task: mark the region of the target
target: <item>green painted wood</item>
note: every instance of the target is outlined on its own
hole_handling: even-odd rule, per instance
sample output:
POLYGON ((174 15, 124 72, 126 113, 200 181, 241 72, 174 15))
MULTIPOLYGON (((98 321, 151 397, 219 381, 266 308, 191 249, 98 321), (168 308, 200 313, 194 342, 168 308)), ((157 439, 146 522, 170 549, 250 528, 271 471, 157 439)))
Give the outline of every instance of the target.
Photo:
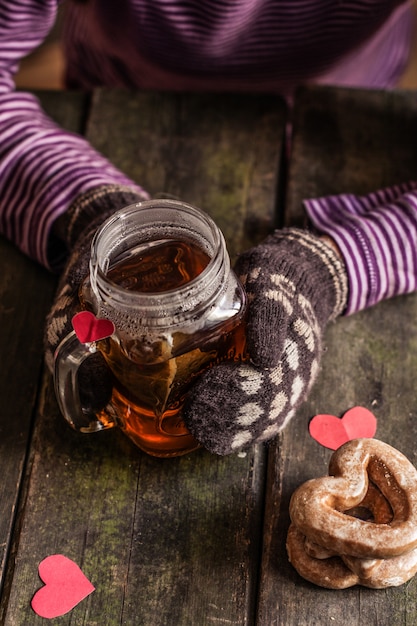
MULTIPOLYGON (((35 413, 40 379, 43 366, 43 338, 44 320, 51 303, 55 286, 55 277, 23 255, 5 239, 0 238, 0 265, 2 269, 0 277, 0 359, 2 370, 0 381, 0 396, 2 400, 0 407, 0 473, 1 477, 0 496, 2 505, 0 521, 0 580, 2 591, 1 611, 3 611, 8 592, 8 583, 3 587, 6 565, 10 549, 13 548, 11 534, 15 524, 18 529, 20 521, 16 517, 20 493, 25 491, 25 485, 22 481, 26 469, 28 444, 30 440, 33 418, 35 413)), ((81 102, 79 97, 58 98, 52 93, 40 93, 41 101, 59 122, 75 131, 80 130, 81 102)), ((13 571, 9 568, 9 578, 13 571)))
MULTIPOLYGON (((59 552, 78 562, 97 590, 67 615, 52 621, 56 624, 86 625, 207 626, 215 624, 253 624, 255 620, 256 596, 261 548, 265 466, 265 450, 259 446, 242 456, 217 457, 202 450, 177 459, 157 460, 142 454, 117 430, 93 435, 79 435, 70 430, 59 415, 50 380, 47 376, 41 398, 32 451, 33 456, 9 602, 5 626, 34 626, 45 623, 30 608, 30 598, 41 584, 36 575, 38 563, 49 554, 59 552)), ((281 104, 275 99, 233 98, 159 95, 101 91, 96 94, 88 118, 87 137, 113 161, 152 192, 174 194, 211 212, 224 230, 234 254, 271 227, 275 203, 275 191, 285 116, 281 104)))
MULTIPOLYGON (((258 626, 328 626, 339 625, 400 626, 417 623, 417 577, 401 587, 380 591, 357 587, 342 591, 325 590, 304 581, 288 562, 285 547, 289 499, 295 488, 305 480, 327 474, 327 467, 331 452, 312 440, 308 433, 308 421, 319 412, 340 416, 352 406, 361 405, 373 411, 378 420, 376 437, 401 450, 417 467, 417 386, 417 296, 413 294, 381 303, 369 310, 348 318, 342 318, 328 328, 325 339, 326 349, 321 372, 311 395, 273 449, 270 456, 264 535, 264 554, 260 590, 258 626)), ((384 93, 337 89, 312 88, 300 93, 295 112, 296 135, 293 150, 288 201, 289 221, 297 218, 302 199, 309 196, 348 191, 363 193, 387 184, 403 182, 415 174, 417 107, 415 93, 384 93)))

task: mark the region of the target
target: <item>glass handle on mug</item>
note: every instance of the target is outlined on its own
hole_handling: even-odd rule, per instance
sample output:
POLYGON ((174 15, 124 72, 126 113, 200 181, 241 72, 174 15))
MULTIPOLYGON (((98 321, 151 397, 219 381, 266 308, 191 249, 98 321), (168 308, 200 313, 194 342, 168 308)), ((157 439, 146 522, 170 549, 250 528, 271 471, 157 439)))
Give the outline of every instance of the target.
POLYGON ((79 391, 77 376, 80 365, 89 357, 96 352, 96 343, 84 344, 80 342, 74 330, 60 343, 55 353, 55 363, 54 378, 55 392, 61 412, 71 427, 77 431, 85 433, 91 433, 116 426, 115 420, 108 412, 107 408, 101 412, 100 418, 90 409, 82 406, 79 391))

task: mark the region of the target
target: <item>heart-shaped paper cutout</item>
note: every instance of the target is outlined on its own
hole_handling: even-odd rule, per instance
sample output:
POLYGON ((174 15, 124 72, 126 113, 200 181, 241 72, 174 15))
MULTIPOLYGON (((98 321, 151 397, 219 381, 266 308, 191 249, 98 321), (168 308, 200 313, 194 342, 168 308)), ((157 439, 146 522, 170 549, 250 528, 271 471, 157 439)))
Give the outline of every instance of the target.
POLYGON ((38 569, 40 578, 46 584, 36 592, 32 599, 31 605, 34 611, 43 618, 54 618, 65 614, 75 607, 75 606, 96 589, 86 577, 76 563, 70 559, 60 554, 56 554, 47 557, 41 562, 38 569))
POLYGON ((81 343, 89 343, 103 339, 112 335, 115 331, 115 327, 112 321, 103 318, 98 319, 94 314, 89 311, 83 311, 76 314, 72 319, 72 324, 78 338, 81 343))
POLYGON ((311 421, 309 425, 309 431, 311 436, 320 444, 330 449, 335 450, 345 443, 354 439, 361 438, 373 438, 376 432, 377 421, 373 413, 364 407, 356 406, 347 411, 341 419, 333 415, 323 414, 316 415, 311 421))

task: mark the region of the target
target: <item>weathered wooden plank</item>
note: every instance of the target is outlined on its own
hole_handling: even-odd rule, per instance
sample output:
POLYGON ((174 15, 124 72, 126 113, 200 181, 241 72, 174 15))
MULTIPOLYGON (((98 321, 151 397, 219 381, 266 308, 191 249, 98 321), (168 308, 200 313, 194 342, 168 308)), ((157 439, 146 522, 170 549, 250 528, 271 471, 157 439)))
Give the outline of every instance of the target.
MULTIPOLYGON (((264 450, 257 446, 245 456, 216 457, 202 450, 181 458, 166 460, 151 459, 136 449, 122 434, 112 431, 93 436, 78 435, 67 428, 60 417, 49 381, 43 392, 33 447, 33 462, 16 561, 16 568, 5 624, 9 626, 35 626, 44 622, 30 611, 29 601, 40 584, 35 572, 39 561, 57 551, 77 561, 96 587, 96 591, 69 614, 55 621, 62 624, 157 626, 173 625, 254 624, 263 509, 264 450)), ((276 99, 179 97, 106 91, 96 94, 86 135, 111 159, 150 190, 171 193, 210 211, 223 229, 235 252, 261 235, 266 226, 270 227, 275 200, 275 176, 278 169, 284 122, 284 112, 276 99), (262 138, 250 140, 257 131, 262 138)))
MULTIPOLYGON (((402 587, 379 591, 358 587, 338 592, 319 588, 302 580, 288 562, 285 547, 289 499, 295 488, 307 479, 327 474, 327 466, 331 453, 309 437, 308 421, 319 412, 340 416, 352 406, 361 405, 373 411, 379 421, 376 437, 399 449, 417 466, 417 420, 415 376, 417 369, 417 298, 414 294, 385 302, 352 317, 339 319, 326 333, 326 349, 319 378, 308 401, 300 410, 271 453, 264 539, 264 554, 259 607, 259 626, 281 625, 286 626, 329 626, 334 624, 395 626, 416 623, 417 578, 402 587)), ((415 172, 416 153, 415 136, 417 113, 415 94, 369 92, 312 88, 301 95, 295 113, 297 131, 290 175, 291 187, 288 201, 292 216, 304 197, 347 191, 362 193, 390 183, 402 182, 415 172)))
POLYGON ((0 473, 2 477, 0 492, 2 511, 0 519, 0 575, 2 584, 5 564, 10 544, 10 535, 14 520, 15 512, 26 456, 26 452, 37 394, 37 389, 43 360, 42 355, 42 339, 43 321, 52 296, 52 287, 46 272, 25 258, 10 243, 0 239, 0 264, 2 268, 0 279, 0 324, 2 330, 0 336, 0 358, 2 365, 2 374, 0 378, 0 396, 2 400, 0 410, 0 473))
MULTIPOLYGON (((0 519, 0 582, 3 587, 5 564, 10 546, 11 537, 26 458, 27 449, 38 392, 39 381, 43 364, 43 337, 44 319, 51 303, 56 280, 42 268, 25 257, 7 241, 0 238, 0 265, 2 269, 0 280, 0 360, 2 364, 2 375, 0 379, 0 396, 2 400, 0 411, 0 474, 2 478, 0 489, 2 512, 0 519)), ((73 130, 79 130, 80 108, 77 104, 78 98, 69 100, 57 99, 46 93, 41 95, 41 100, 53 113, 56 119, 73 130)))
POLYGON ((68 130, 76 133, 83 134, 86 122, 90 98, 86 93, 74 91, 65 92, 53 90, 41 90, 35 92, 45 112, 61 126, 68 130))
POLYGON ((299 93, 297 116, 294 122, 294 138, 292 154, 292 161, 299 165, 290 169, 288 181, 288 200, 286 208, 287 223, 302 224, 305 219, 301 200, 318 194, 325 195, 337 194, 342 191, 363 194, 394 184, 416 179, 417 144, 413 140, 417 133, 417 104, 414 91, 405 90, 386 91, 372 90, 362 90, 359 97, 356 89, 338 89, 324 87, 311 91, 302 88, 299 93))
POLYGON ((281 167, 282 144, 286 112, 283 102, 275 97, 220 95, 207 96, 193 95, 129 94, 119 91, 98 90, 93 99, 101 114, 90 119, 88 131, 91 141, 118 166, 154 196, 176 197, 199 207, 211 215, 218 222, 226 236, 232 257, 270 232, 274 219, 276 201, 275 188, 277 175, 281 167))

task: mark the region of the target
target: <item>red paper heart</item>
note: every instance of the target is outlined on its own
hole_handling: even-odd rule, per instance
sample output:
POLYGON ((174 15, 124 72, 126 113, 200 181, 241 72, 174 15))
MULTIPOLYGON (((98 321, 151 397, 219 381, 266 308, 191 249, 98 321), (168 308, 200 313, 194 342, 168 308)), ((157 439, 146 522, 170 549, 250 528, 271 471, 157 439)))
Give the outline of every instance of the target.
POLYGON ((92 313, 88 311, 82 311, 74 316, 72 319, 72 324, 78 338, 81 343, 90 343, 108 337, 114 333, 115 329, 114 323, 106 319, 99 319, 92 313))
POLYGON ((335 450, 348 441, 358 438, 371 438, 376 434, 377 421, 372 412, 363 407, 358 406, 348 410, 341 419, 333 415, 321 414, 315 416, 311 421, 309 425, 309 431, 311 436, 323 446, 335 450))
POLYGON ((65 614, 75 607, 81 601, 95 590, 95 588, 83 573, 76 563, 63 555, 56 554, 45 558, 40 564, 38 569, 40 578, 46 584, 36 592, 32 599, 31 605, 34 611, 43 618, 54 618, 65 614))

